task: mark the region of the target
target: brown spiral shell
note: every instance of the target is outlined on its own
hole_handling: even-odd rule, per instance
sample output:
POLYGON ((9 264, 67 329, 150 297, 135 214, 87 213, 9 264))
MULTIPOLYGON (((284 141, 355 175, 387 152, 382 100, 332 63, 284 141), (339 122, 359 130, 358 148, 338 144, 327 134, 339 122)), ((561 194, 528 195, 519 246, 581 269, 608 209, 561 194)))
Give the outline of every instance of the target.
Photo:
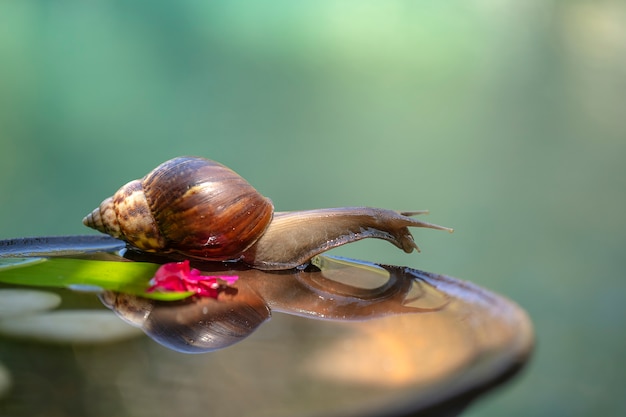
POLYGON ((238 259, 243 252, 255 243, 269 225, 273 215, 273 203, 259 193, 245 180, 232 170, 214 161, 197 157, 178 157, 165 162, 146 175, 143 179, 132 181, 122 187, 111 197, 106 199, 91 213, 82 220, 85 225, 118 238, 143 251, 164 253, 177 252, 188 256, 218 261, 238 259))

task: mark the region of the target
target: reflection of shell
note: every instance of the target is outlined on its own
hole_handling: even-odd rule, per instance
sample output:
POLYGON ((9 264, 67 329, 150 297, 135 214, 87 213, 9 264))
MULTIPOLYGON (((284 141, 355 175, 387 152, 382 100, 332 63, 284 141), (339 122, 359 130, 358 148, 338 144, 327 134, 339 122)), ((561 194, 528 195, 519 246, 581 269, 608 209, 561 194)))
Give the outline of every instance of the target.
POLYGON ((269 318, 270 314, 269 308, 262 302, 255 305, 220 301, 210 298, 204 298, 180 308, 155 308, 144 323, 144 331, 158 342, 172 349, 189 353, 199 353, 224 348, 240 341, 250 335, 261 324, 269 318), (179 322, 184 315, 188 315, 183 323, 179 322))
POLYGON ((150 338, 171 349, 188 353, 201 353, 223 348, 242 340, 253 332, 270 317, 270 309, 255 292, 240 292, 234 295, 221 295, 219 300, 211 298, 193 297, 177 302, 160 302, 122 293, 106 292, 100 296, 104 304, 115 311, 123 319, 129 323, 141 328, 150 338))

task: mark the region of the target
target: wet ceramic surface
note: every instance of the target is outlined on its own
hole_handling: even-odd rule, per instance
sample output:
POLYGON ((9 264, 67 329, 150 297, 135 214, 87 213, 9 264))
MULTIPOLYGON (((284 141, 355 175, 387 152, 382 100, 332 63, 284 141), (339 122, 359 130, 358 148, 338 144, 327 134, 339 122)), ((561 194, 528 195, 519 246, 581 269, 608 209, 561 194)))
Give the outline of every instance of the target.
MULTIPOLYGON (((418 270, 329 257, 317 257, 310 267, 279 273, 263 272, 230 264, 194 264, 203 271, 240 276, 232 290, 215 299, 193 297, 174 302, 157 301, 112 291, 93 294, 62 290, 50 291, 64 299, 60 306, 48 314, 89 308, 93 314, 107 315, 128 330, 128 334, 92 340, 46 337, 42 330, 36 338, 4 331, 1 341, 5 365, 16 384, 0 404, 4 414, 35 415, 40 410, 57 407, 60 415, 169 415, 197 415, 207 410, 218 416, 272 415, 276 416, 347 415, 456 415, 473 399, 514 374, 529 358, 533 341, 532 327, 526 313, 511 301, 471 283, 418 270), (64 405, 59 386, 44 379, 33 381, 32 373, 63 380, 66 394, 73 392, 81 398, 81 405, 64 405), (114 311, 120 320, 104 306, 114 311)), ((61 238, 38 242, 35 248, 26 241, 0 244, 1 256, 67 256, 93 259, 128 260, 119 256, 120 243, 112 239, 61 238)), ((107 327, 85 316, 81 325, 105 331, 107 327)))

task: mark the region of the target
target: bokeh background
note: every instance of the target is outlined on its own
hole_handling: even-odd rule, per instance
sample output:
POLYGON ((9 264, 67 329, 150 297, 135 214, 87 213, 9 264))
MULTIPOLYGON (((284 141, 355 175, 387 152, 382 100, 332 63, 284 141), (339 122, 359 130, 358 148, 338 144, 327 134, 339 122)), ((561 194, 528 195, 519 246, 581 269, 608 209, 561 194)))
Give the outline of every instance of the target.
POLYGON ((423 253, 408 256, 383 241, 365 241, 336 250, 334 254, 414 267, 467 279, 510 297, 528 310, 536 326, 537 346, 533 360, 517 380, 471 407, 466 416, 616 416, 626 414, 626 282, 623 253, 626 243, 626 5, 620 0, 310 1, 235 2, 231 1, 1 1, 0 6, 0 237, 91 233, 80 224, 83 216, 124 182, 141 176, 163 160, 182 154, 203 155, 231 166, 283 210, 350 205, 367 205, 406 210, 430 208, 428 220, 456 228, 454 235, 428 230, 415 232, 423 253))

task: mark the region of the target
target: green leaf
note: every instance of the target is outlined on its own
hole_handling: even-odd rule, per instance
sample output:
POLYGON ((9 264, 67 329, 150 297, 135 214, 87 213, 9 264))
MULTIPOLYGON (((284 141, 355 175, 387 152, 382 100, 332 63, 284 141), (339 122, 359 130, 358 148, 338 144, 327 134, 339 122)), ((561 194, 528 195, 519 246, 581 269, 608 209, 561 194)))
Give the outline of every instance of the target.
POLYGON ((118 291, 154 299, 165 300, 176 300, 188 297, 192 293, 154 292, 147 293, 148 283, 160 265, 142 262, 122 262, 89 260, 62 258, 0 258, 0 282, 11 284, 31 286, 66 288, 76 286, 93 286, 106 290, 118 291))

